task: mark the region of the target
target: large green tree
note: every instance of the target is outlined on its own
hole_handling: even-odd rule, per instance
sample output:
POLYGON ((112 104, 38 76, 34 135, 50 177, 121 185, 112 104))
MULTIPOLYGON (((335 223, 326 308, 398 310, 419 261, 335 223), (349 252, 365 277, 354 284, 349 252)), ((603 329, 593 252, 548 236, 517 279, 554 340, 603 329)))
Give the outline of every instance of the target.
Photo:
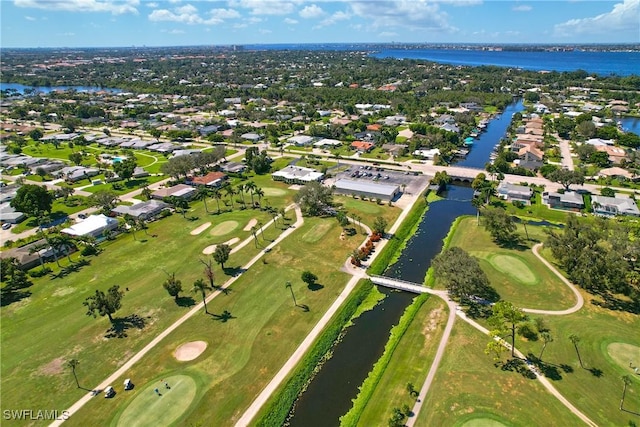
POLYGON ((231 251, 231 247, 226 244, 217 245, 213 255, 214 260, 224 269, 224 263, 228 261, 231 251))
POLYGON ((494 336, 502 336, 509 333, 511 340, 511 356, 515 357, 515 341, 518 325, 527 320, 527 316, 523 313, 521 309, 506 301, 499 301, 492 306, 492 314, 488 319, 488 323, 493 327, 492 334, 494 336))
POLYGON ((124 295, 124 292, 120 290, 118 285, 114 285, 108 289, 106 293, 97 289, 94 295, 87 297, 83 304, 83 305, 87 307, 87 315, 95 317, 99 316, 107 316, 112 324, 115 322, 112 316, 115 312, 121 308, 121 302, 124 295))
POLYGON ((182 291, 182 284, 180 280, 176 278, 175 273, 167 274, 167 279, 163 282, 163 286, 170 296, 171 296, 176 300, 178 299, 179 295, 182 291))
POLYGON ((556 182, 562 185, 567 192, 572 184, 580 185, 584 184, 585 178, 583 173, 577 170, 573 171, 566 169, 559 169, 548 174, 547 177, 550 181, 556 182))
POLYGON ((119 197, 114 191, 108 190, 100 190, 93 194, 89 198, 89 202, 92 206, 101 208, 101 209, 104 214, 108 214, 116 205, 119 201, 119 197))
POLYGON ((495 241, 502 244, 514 243, 517 238, 516 230, 517 228, 515 223, 510 215, 502 208, 487 207, 483 212, 484 221, 483 222, 486 229, 495 241))
POLYGON ((52 206, 54 198, 53 193, 47 190, 45 187, 31 184, 27 184, 22 186, 17 190, 15 198, 10 203, 11 207, 30 216, 37 217, 46 213, 47 214, 51 213, 52 206))
POLYGON ((470 301, 470 297, 475 296, 485 299, 494 300, 497 298, 495 291, 490 287, 489 281, 485 273, 480 267, 478 260, 459 247, 451 247, 444 250, 438 255, 434 259, 432 263, 435 278, 446 287, 451 297, 456 300, 465 302, 470 301))
POLYGON ((130 180, 134 173, 136 166, 137 168, 137 163, 134 157, 127 157, 127 158, 119 162, 113 164, 114 171, 118 174, 119 177, 128 180, 126 181, 130 180))
POLYGON ((298 204, 305 215, 312 216, 318 216, 325 212, 325 209, 332 205, 333 199, 333 194, 331 188, 326 187, 316 181, 312 181, 303 186, 294 197, 294 201, 298 204))

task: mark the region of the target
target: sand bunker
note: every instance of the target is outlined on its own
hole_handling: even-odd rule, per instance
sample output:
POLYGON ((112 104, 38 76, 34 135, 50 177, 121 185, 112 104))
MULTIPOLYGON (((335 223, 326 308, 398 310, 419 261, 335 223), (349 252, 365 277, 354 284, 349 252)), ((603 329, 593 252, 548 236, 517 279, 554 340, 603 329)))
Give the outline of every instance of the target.
POLYGON ((264 193, 265 196, 282 196, 286 194, 286 191, 282 189, 270 187, 266 187, 262 189, 264 193))
POLYGON ((207 344, 205 341, 195 341, 193 342, 189 342, 181 345, 176 349, 174 353, 174 357, 179 361, 190 361, 195 359, 206 350, 207 344))
POLYGON ((201 233, 211 226, 211 222, 206 222, 208 223, 203 224, 190 232, 191 235, 197 235, 201 233))
MULTIPOLYGON (((209 255, 214 253, 217 246, 218 245, 211 245, 203 249, 202 253, 206 255, 209 255)), ((237 237, 235 237, 223 243, 230 246, 234 245, 236 243, 241 240, 237 237)))
POLYGON ((257 220, 256 218, 252 218, 244 228, 243 231, 250 231, 252 227, 256 226, 257 222, 257 220))

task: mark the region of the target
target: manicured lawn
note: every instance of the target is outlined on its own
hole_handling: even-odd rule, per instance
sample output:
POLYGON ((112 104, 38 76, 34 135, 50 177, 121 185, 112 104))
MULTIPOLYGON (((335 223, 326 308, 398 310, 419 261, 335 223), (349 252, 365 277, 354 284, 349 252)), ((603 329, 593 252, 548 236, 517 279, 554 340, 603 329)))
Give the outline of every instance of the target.
POLYGON ((448 310, 444 302, 436 297, 431 297, 423 305, 400 341, 386 370, 367 405, 358 423, 359 426, 385 425, 395 407, 400 408, 405 404, 412 408, 415 399, 410 396, 407 390, 407 384, 412 383, 416 389, 420 388, 425 379, 441 338, 448 314, 448 310))
POLYGON ((119 195, 123 195, 132 191, 162 180, 167 177, 161 176, 148 176, 148 177, 119 181, 116 183, 104 183, 83 188, 83 190, 92 193, 107 190, 112 191, 119 195), (114 184, 123 186, 121 189, 114 189, 114 184))
POLYGON ((376 159, 381 159, 385 160, 389 158, 389 154, 378 147, 377 147, 370 151, 371 152, 361 154, 362 159, 363 158, 376 159))
MULTIPOLYGON (((349 275, 338 270, 355 241, 339 240, 340 228, 337 222, 326 219, 307 218, 303 226, 265 257, 266 263, 260 262, 242 276, 230 289, 228 295, 221 295, 208 305, 209 311, 215 315, 197 314, 172 334, 126 374, 143 387, 167 376, 188 372, 207 381, 199 391, 200 397, 191 413, 179 421, 183 425, 192 425, 207 419, 207 425, 231 425, 282 365, 343 288, 349 275), (206 341, 208 346, 204 353, 192 362, 177 362, 171 354, 180 344, 196 340, 206 341), (328 221, 330 225, 322 240, 314 244, 303 241, 300 237, 316 231, 319 225, 328 221), (305 268, 318 274, 320 287, 314 290, 308 288, 299 278, 305 268), (289 291, 285 286, 286 281, 291 281, 298 304, 309 306, 309 312, 294 306, 289 291), (229 313, 226 319, 219 317, 225 310, 229 313)), ((103 415, 113 408, 114 402, 95 398, 70 420, 72 425, 109 425, 109 419, 103 415)), ((122 406, 128 405, 133 398, 123 394, 122 406)))
MULTIPOLYGON (((638 422, 638 416, 618 410, 623 387, 622 376, 627 374, 632 381, 627 389, 624 408, 634 412, 640 412, 640 375, 635 375, 628 362, 632 361, 633 366, 640 366, 640 316, 622 311, 613 311, 594 305, 591 301, 599 299, 583 291, 585 306, 579 312, 565 316, 545 316, 544 318, 555 340, 548 344, 542 359, 547 365, 548 376, 556 388, 571 402, 599 425, 630 425, 631 421, 638 422), (585 369, 581 368, 573 344, 567 337, 575 333, 580 339, 578 346, 585 369)), ((542 343, 521 341, 518 345, 523 354, 531 353, 538 357, 542 343)))
POLYGON ((74 152, 82 151, 85 147, 77 146, 72 149, 68 147, 67 143, 61 143, 56 149, 51 143, 42 143, 37 146, 34 143, 26 145, 23 149, 23 153, 33 157, 42 158, 60 159, 69 162, 69 155, 74 152))
POLYGON ((530 219, 535 221, 546 220, 555 223, 565 223, 567 216, 573 214, 562 210, 551 209, 541 203, 541 194, 535 191, 531 206, 517 207, 510 203, 501 202, 506 209, 508 213, 526 219, 530 219))
MULTIPOLYGON (((502 299, 509 301, 520 307, 539 309, 559 310, 569 308, 575 304, 575 297, 571 291, 562 281, 537 259, 530 249, 537 241, 527 241, 524 237, 524 231, 521 225, 518 231, 522 239, 523 248, 511 249, 502 248, 493 242, 489 234, 482 225, 476 226, 476 218, 470 217, 462 220, 452 238, 451 245, 460 247, 479 259, 481 267, 502 299)), ((528 226, 527 231, 533 240, 544 239, 541 227, 528 226)))
POLYGON ((567 409, 536 380, 526 378, 518 372, 506 370, 494 366, 492 356, 483 353, 489 338, 459 319, 457 319, 445 353, 415 426, 429 426, 462 425, 473 417, 501 420, 505 425, 526 426, 553 425, 558 426, 573 426, 582 425, 581 421, 567 409))
POLYGON ((356 213, 361 217, 361 222, 370 226, 371 228, 376 217, 380 216, 386 219, 390 227, 395 221, 401 212, 400 208, 394 206, 390 207, 384 203, 379 205, 374 201, 365 201, 348 196, 334 196, 334 202, 343 206, 349 214, 356 213))

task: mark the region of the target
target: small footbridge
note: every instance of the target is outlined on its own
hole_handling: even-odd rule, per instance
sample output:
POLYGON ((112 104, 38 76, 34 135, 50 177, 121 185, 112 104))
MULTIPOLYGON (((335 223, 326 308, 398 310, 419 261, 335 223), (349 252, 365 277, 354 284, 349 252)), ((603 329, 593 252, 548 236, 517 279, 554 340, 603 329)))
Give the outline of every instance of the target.
POLYGON ((428 293, 428 288, 419 284, 403 280, 385 277, 383 276, 371 275, 370 279, 374 284, 387 287, 401 290, 414 293, 428 293))

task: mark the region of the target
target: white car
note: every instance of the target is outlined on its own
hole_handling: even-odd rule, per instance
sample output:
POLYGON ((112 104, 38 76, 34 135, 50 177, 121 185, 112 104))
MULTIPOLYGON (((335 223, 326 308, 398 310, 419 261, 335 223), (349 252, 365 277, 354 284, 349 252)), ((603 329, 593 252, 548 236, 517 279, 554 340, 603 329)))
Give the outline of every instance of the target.
POLYGON ((10 223, 3 223, 2 225, 2 229, 5 230, 7 230, 11 228, 12 224, 10 223))

